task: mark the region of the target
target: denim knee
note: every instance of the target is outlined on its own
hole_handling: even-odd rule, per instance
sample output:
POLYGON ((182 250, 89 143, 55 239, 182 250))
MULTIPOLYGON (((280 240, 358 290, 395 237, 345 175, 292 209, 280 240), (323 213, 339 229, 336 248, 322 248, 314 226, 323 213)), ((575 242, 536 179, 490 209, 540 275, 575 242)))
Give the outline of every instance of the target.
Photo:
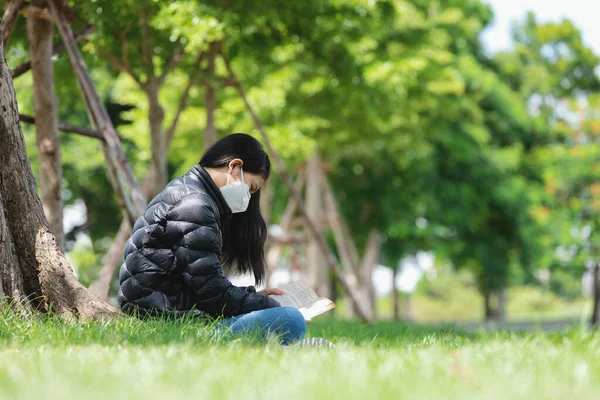
POLYGON ((306 321, 300 310, 290 307, 281 307, 277 309, 280 318, 285 326, 285 331, 284 336, 282 339, 283 344, 288 344, 296 340, 302 339, 306 332, 306 321))

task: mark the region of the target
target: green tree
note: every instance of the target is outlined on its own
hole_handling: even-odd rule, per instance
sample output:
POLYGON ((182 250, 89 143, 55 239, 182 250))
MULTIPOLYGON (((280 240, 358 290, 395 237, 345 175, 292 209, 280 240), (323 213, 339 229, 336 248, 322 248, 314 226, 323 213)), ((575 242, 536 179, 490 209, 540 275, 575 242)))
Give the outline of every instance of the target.
POLYGON ((535 218, 546 227, 539 239, 546 250, 539 260, 541 266, 550 268, 559 274, 563 272, 570 273, 579 279, 587 263, 594 263, 598 256, 595 243, 597 234, 594 224, 596 218, 594 186, 598 181, 596 164, 598 159, 597 123, 598 119, 598 93, 600 89, 600 80, 595 70, 600 60, 589 47, 583 43, 580 31, 569 20, 539 24, 531 12, 514 31, 515 47, 514 51, 497 54, 495 61, 501 76, 527 100, 535 120, 535 134, 527 144, 532 150, 527 166, 528 171, 543 179, 545 190, 539 198, 539 203, 534 213, 535 218))

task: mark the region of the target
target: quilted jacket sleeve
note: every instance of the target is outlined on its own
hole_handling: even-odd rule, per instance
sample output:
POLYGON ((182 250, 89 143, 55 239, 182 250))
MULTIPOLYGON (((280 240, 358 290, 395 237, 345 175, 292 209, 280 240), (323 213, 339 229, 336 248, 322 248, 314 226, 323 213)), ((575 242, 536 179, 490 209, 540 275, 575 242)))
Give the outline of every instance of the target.
POLYGON ((219 225, 219 211, 215 203, 208 195, 200 193, 193 193, 187 195, 174 205, 164 216, 159 224, 158 230, 163 232, 158 233, 164 240, 172 243, 178 270, 182 274, 184 283, 195 295, 196 308, 212 315, 228 317, 266 308, 279 307, 278 303, 273 299, 255 292, 254 287, 236 287, 224 276, 220 265, 222 240, 219 225))

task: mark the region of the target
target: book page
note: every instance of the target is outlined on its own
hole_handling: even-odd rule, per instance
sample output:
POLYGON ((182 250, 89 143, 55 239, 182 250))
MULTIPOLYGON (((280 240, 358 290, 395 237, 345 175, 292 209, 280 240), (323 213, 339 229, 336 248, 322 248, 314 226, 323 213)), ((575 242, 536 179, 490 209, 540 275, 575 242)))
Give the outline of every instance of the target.
POLYGON ((312 304, 306 307, 300 308, 299 310, 307 320, 309 320, 334 308, 335 308, 335 304, 330 300, 326 298, 320 298, 312 304))
POLYGON ((309 320, 334 308, 335 308, 335 304, 329 299, 325 298, 319 298, 317 294, 305 283, 302 281, 296 281, 282 288, 284 295, 270 295, 282 305, 280 306, 286 306, 296 308, 302 313, 305 318, 309 320))
POLYGON ((298 309, 309 306, 319 299, 318 295, 308 286, 303 281, 296 281, 282 288, 284 295, 272 295, 273 298, 279 302, 281 306, 286 306, 296 308, 298 309))

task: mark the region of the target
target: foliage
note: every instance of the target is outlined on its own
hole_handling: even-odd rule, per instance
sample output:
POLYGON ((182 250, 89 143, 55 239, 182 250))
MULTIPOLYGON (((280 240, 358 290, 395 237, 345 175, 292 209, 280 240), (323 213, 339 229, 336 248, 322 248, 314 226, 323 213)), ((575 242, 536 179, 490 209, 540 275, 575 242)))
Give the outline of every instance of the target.
POLYGON ((598 207, 594 190, 600 178, 597 164, 600 157, 598 134, 600 78, 595 70, 600 60, 592 51, 582 43, 580 31, 569 21, 539 24, 533 14, 529 14, 524 22, 515 29, 516 48, 514 52, 498 54, 497 60, 501 75, 528 100, 532 115, 536 117, 534 142, 530 142, 534 147, 528 165, 529 170, 538 170, 537 175, 543 178, 544 190, 538 197, 538 204, 533 212, 534 219, 545 228, 540 238, 540 243, 547 251, 539 260, 541 265, 552 269, 561 277, 568 273, 579 279, 584 268, 594 264, 598 256, 598 240, 596 224, 598 207))
MULTIPOLYGON (((384 240, 381 261, 393 267, 403 256, 422 250, 433 250, 437 257, 473 274, 481 294, 499 292, 511 284, 534 281, 534 268, 550 268, 576 276, 597 257, 598 166, 599 100, 598 58, 582 41, 577 27, 569 20, 540 24, 532 13, 514 28, 515 48, 495 55, 486 53, 479 36, 493 18, 491 7, 480 0, 378 0, 312 0, 298 3, 269 0, 264 2, 179 0, 171 1, 98 0, 68 3, 76 9, 75 30, 92 23, 97 30, 81 48, 87 64, 123 140, 124 148, 138 180, 147 174, 151 158, 147 82, 165 77, 159 98, 170 124, 189 78, 196 78, 169 152, 169 175, 175 178, 200 159, 206 113, 203 98, 208 66, 206 58, 197 68, 194 64, 198 53, 218 42, 259 114, 278 152, 294 173, 318 149, 354 239, 362 249, 371 230, 381 231, 384 240)), ((83 199, 87 208, 87 225, 76 228, 87 232, 93 241, 89 253, 73 255, 85 281, 119 225, 121 217, 106 175, 103 157, 97 142, 73 135, 61 134, 66 204, 83 199)), ((228 78, 223 62, 218 59, 212 84, 217 87, 216 127, 219 135, 241 131, 257 134, 253 122, 228 78)), ((61 120, 74 124, 90 125, 65 53, 54 62, 61 120)), ((12 68, 27 58, 26 31, 21 18, 6 55, 12 68)), ((288 195, 279 176, 270 181, 273 206, 272 221, 278 221, 288 195)), ((32 113, 31 76, 22 76, 16 83, 21 111, 32 113)), ((25 129, 29 155, 36 170, 35 140, 32 128, 25 129)))

